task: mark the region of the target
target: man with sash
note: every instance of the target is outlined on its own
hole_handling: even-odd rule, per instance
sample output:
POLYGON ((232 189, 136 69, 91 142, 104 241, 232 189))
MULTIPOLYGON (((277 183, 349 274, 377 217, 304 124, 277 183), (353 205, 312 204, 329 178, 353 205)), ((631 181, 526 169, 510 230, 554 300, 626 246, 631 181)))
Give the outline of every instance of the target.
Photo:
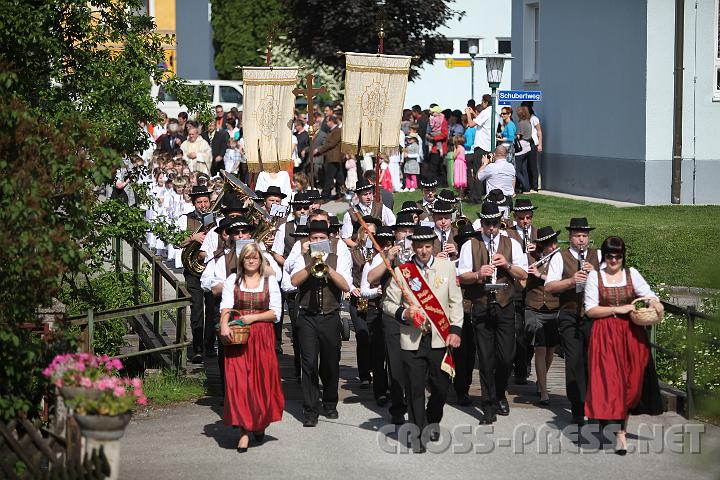
MULTIPOLYGON (((516 346, 513 364, 514 384, 527 384, 527 378, 529 374, 529 364, 532 357, 532 349, 528 343, 525 314, 524 285, 517 285, 514 299, 515 307, 516 346)), ((535 240, 537 236, 537 229, 532 226, 534 207, 530 199, 517 198, 513 210, 513 214, 515 222, 514 226, 506 229, 507 236, 519 242, 524 254, 528 255, 535 251, 535 240)))
POLYGON ((349 292, 352 281, 352 261, 347 250, 336 249, 336 253, 318 250, 320 246, 329 247, 329 226, 327 221, 311 220, 308 225, 309 241, 303 243, 292 272, 291 284, 299 289, 295 300, 299 309, 296 323, 298 330, 297 335, 300 343, 301 357, 304 422, 304 427, 316 427, 319 414, 335 420, 339 416, 337 411, 341 336, 340 309, 343 292, 349 292), (327 273, 320 278, 312 274, 314 265, 320 261, 326 265, 327 273), (321 409, 318 375, 322 381, 323 388, 321 409))
POLYGON ((460 346, 463 320, 462 293, 455 279, 455 265, 448 260, 434 257, 432 253, 435 234, 430 227, 418 226, 411 237, 414 254, 412 260, 397 267, 395 273, 402 286, 393 279, 390 283, 383 311, 400 322, 400 347, 402 351, 409 419, 419 429, 411 433, 410 444, 415 453, 425 452, 424 442, 428 433, 431 441, 435 441, 440 433, 435 426, 441 421, 448 391, 454 371, 454 364, 448 347, 456 348, 460 346), (430 396, 426 408, 425 395, 426 386, 429 386, 430 396), (423 432, 427 425, 431 425, 431 432, 423 432))
MULTIPOLYGON (((363 284, 360 291, 380 288, 379 302, 370 302, 368 309, 368 315, 374 314, 375 310, 382 318, 385 346, 390 377, 390 397, 391 403, 389 409, 392 424, 400 425, 405 422, 405 415, 407 408, 404 391, 405 380, 402 355, 400 345, 400 325, 394 317, 383 313, 383 306, 392 276, 381 257, 377 254, 367 267, 364 273, 363 284)), ((394 232, 395 243, 387 247, 384 252, 393 269, 399 265, 410 260, 414 252, 409 248, 405 248, 406 240, 413 233, 416 223, 411 213, 398 213, 396 224, 391 227, 394 232)))
POLYGON ((438 183, 437 179, 432 179, 426 176, 421 176, 420 184, 423 194, 422 200, 417 202, 417 206, 424 211, 419 215, 419 221, 432 219, 432 214, 431 209, 436 199, 436 191, 438 183))
POLYGON ((499 223, 502 215, 496 203, 483 203, 480 214, 482 230, 480 236, 469 240, 461 248, 457 269, 461 283, 464 287, 464 297, 471 305, 471 316, 475 331, 476 348, 479 358, 483 416, 479 424, 490 424, 496 421, 496 414, 509 415, 509 405, 506 398, 506 389, 514 352, 515 327, 513 297, 516 281, 527 279, 527 258, 518 242, 500 234, 499 223))
MULTIPOLYGON (((211 302, 211 296, 204 293, 201 287, 200 278, 195 272, 185 269, 184 277, 188 291, 191 296, 191 313, 190 317, 193 351, 192 363, 198 364, 202 363, 204 347, 208 345, 210 351, 214 346, 215 336, 212 322, 205 321, 204 309, 206 298, 211 302)), ((192 212, 182 215, 179 219, 179 228, 192 234, 179 245, 184 248, 193 242, 198 242, 202 244, 206 236, 203 232, 194 233, 203 225, 203 215, 209 212, 211 207, 210 202, 212 192, 205 186, 193 186, 190 195, 195 208, 192 212)), ((199 251, 199 257, 201 261, 205 262, 206 252, 199 251)))
MULTIPOLYGON (((382 221, 382 225, 391 226, 395 223, 395 216, 392 211, 381 203, 374 202, 374 191, 375 185, 369 183, 361 176, 356 183, 355 192, 358 198, 358 203, 353 205, 353 208, 363 216, 369 215, 382 221)), ((351 212, 347 212, 344 218, 341 232, 341 236, 345 243, 350 247, 355 247, 354 232, 353 226, 354 216, 351 212)))
POLYGON ((456 232, 452 225, 452 219, 455 209, 452 204, 438 198, 431 207, 432 219, 434 226, 433 230, 436 235, 436 239, 433 244, 433 255, 437 257, 452 260, 456 259, 459 252, 454 239, 456 232))
POLYGON ((544 288, 547 293, 559 295, 558 327, 562 349, 565 355, 566 393, 571 404, 572 423, 581 427, 584 423, 584 406, 587 383, 587 351, 592 322, 584 314, 584 288, 588 272, 599 269, 601 255, 599 250, 589 248, 590 239, 589 234, 594 228, 589 226, 586 218, 572 218, 566 228, 569 232, 569 247, 553 257, 549 265, 544 288))

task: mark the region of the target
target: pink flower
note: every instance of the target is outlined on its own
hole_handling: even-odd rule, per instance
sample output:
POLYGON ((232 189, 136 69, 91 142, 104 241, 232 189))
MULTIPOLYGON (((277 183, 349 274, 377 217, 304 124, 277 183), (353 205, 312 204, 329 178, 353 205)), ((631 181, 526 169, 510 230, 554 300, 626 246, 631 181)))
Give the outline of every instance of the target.
POLYGON ((131 381, 132 385, 137 389, 140 389, 142 385, 142 383, 140 379, 138 378, 133 378, 131 381))
POLYGON ((92 386, 92 381, 87 377, 82 377, 79 382, 79 385, 82 387, 87 388, 91 388, 92 386))
POLYGON ((113 393, 115 397, 120 397, 125 396, 126 392, 125 388, 121 386, 118 386, 113 389, 113 393))
POLYGON ((147 403, 147 399, 144 395, 143 397, 138 398, 137 402, 141 405, 146 405, 147 403))

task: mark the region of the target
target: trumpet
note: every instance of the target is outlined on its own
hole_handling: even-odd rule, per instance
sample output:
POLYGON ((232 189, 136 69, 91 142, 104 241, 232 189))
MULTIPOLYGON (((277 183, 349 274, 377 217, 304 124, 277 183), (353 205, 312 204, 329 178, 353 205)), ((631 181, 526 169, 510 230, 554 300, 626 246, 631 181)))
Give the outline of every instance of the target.
POLYGON ((311 274, 314 278, 319 279, 324 279, 328 276, 329 268, 327 265, 322 259, 322 255, 316 255, 315 258, 315 262, 311 268, 311 274))
POLYGON ((451 225, 458 231, 461 227, 470 223, 469 217, 464 216, 462 208, 462 202, 459 198, 457 204, 458 208, 458 212, 454 221, 451 225))

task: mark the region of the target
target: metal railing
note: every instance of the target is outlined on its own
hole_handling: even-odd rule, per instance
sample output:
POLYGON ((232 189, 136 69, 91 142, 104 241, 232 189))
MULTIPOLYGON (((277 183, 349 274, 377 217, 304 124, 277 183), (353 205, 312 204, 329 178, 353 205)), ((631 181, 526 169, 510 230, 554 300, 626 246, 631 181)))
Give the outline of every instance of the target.
POLYGON ((174 344, 145 349, 141 338, 139 351, 116 356, 111 358, 123 359, 178 350, 180 354, 176 357, 175 368, 185 368, 187 362, 186 347, 191 344, 186 337, 186 310, 190 305, 190 295, 184 283, 176 278, 175 274, 163 263, 161 258, 154 255, 145 245, 131 245, 132 266, 123 265, 123 241, 117 237, 113 242, 113 249, 115 270, 118 275, 131 270, 133 274, 133 299, 135 305, 106 311, 96 312, 90 309, 84 314, 68 317, 67 321, 82 328, 81 349, 93 353, 94 349, 95 327, 97 323, 116 319, 139 318, 152 315, 152 327, 150 332, 158 343, 164 343, 162 336, 162 314, 166 315, 174 324, 176 331, 174 344), (141 255, 151 264, 151 284, 149 290, 140 278, 141 264, 141 255), (163 300, 163 280, 168 282, 175 292, 175 299, 163 300), (141 303, 141 289, 145 289, 151 295, 152 303, 141 303))
MULTIPOLYGON (((666 313, 668 313, 686 318, 686 333, 687 345, 685 354, 686 380, 685 391, 684 416, 689 419, 694 417, 696 409, 695 402, 696 393, 700 393, 708 395, 713 394, 705 389, 697 388, 695 384, 695 367, 696 351, 698 340, 708 340, 704 339, 698 339, 695 329, 697 319, 708 321, 714 320, 713 318, 691 306, 685 308, 666 301, 662 301, 666 313)), ((656 359, 657 350, 674 358, 679 358, 684 357, 682 353, 676 352, 657 344, 657 325, 653 325, 650 330, 650 342, 653 359, 656 359)))

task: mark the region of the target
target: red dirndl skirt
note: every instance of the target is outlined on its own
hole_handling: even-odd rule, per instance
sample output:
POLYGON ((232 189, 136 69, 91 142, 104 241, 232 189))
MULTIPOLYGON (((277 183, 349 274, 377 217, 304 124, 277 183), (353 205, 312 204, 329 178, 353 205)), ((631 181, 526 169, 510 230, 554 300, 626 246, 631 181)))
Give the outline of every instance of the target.
POLYGON ((275 340, 273 324, 269 322, 252 323, 247 345, 230 345, 224 347, 225 363, 225 378, 224 425, 244 427, 248 431, 263 431, 270 423, 282 420, 284 400, 275 348, 275 340))
POLYGON ((588 352, 588 386, 585 405, 585 414, 588 418, 602 420, 624 420, 632 409, 638 405, 643 395, 643 382, 646 377, 645 372, 650 360, 650 350, 645 330, 625 317, 610 317, 593 320, 588 352))

